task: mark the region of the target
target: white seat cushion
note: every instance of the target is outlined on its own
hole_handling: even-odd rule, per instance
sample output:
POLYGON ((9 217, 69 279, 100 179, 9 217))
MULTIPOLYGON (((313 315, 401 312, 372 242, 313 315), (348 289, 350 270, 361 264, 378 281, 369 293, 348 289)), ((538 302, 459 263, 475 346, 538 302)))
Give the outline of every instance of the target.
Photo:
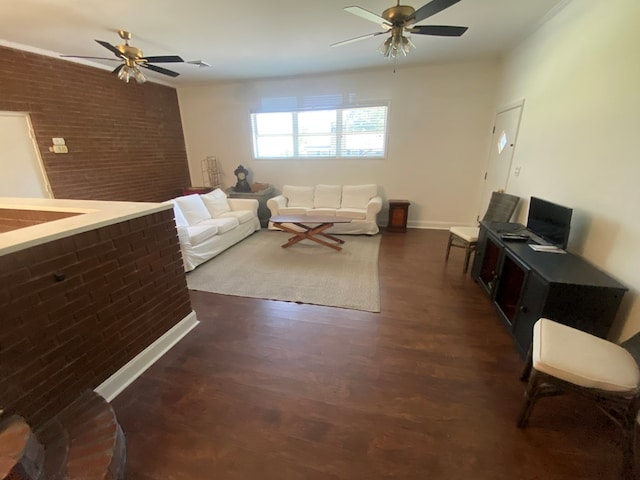
POLYGON ((373 184, 368 184, 364 185, 343 185, 341 208, 345 208, 366 209, 369 200, 377 195, 377 185, 373 184))
POLYGON ((233 217, 228 217, 224 218, 218 218, 207 220, 202 223, 206 225, 213 225, 217 226, 219 234, 223 234, 229 231, 238 226, 240 222, 237 218, 233 217))
POLYGON ((341 208, 336 211, 336 216, 345 218, 358 219, 366 219, 366 209, 348 208, 341 208))
POLYGON ((309 210, 308 208, 300 207, 284 207, 279 209, 279 215, 306 215, 309 210))
POLYGON ((188 234, 191 245, 196 245, 214 236, 218 233, 218 227, 215 225, 204 225, 203 223, 193 226, 187 227, 188 234))
POLYGON ((174 200, 178 205, 190 227, 191 226, 195 225, 205 220, 211 219, 211 216, 199 194, 193 194, 175 198, 174 200))
POLYGON ((212 218, 216 218, 227 212, 232 211, 227 201, 227 196, 221 189, 217 188, 211 192, 201 195, 201 197, 212 218))
POLYGON ((308 215, 313 216, 313 215, 320 216, 336 216, 336 209, 334 208, 315 208, 313 209, 308 211, 308 215))
POLYGON ((310 186, 296 186, 284 185, 282 190, 283 194, 288 200, 287 207, 294 207, 313 208, 314 187, 310 186))
POLYGON ((255 213, 250 210, 234 210, 222 214, 218 217, 220 218, 233 217, 238 219, 240 224, 246 223, 246 222, 250 221, 255 218, 255 213))
POLYGON ((314 195, 314 208, 328 208, 335 209, 341 207, 342 186, 338 185, 324 185, 320 184, 315 186, 314 195))
POLYGON ((534 334, 532 350, 533 367, 537 370, 579 386, 609 391, 623 392, 635 390, 640 382, 640 371, 634 359, 628 351, 616 344, 574 328, 543 318, 534 324, 534 334))
POLYGON ((479 231, 479 227, 461 227, 455 226, 457 227, 451 227, 449 231, 456 236, 470 243, 477 243, 478 239, 479 231))

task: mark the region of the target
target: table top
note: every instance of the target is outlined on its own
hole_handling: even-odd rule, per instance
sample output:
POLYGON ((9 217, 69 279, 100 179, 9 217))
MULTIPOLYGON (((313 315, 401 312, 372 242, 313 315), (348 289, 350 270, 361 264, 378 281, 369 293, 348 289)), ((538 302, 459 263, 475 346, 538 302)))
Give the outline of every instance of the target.
POLYGON ((339 223, 350 223, 351 219, 349 218, 333 216, 307 215, 278 215, 270 218, 270 221, 274 223, 298 223, 305 224, 309 223, 316 224, 339 223))

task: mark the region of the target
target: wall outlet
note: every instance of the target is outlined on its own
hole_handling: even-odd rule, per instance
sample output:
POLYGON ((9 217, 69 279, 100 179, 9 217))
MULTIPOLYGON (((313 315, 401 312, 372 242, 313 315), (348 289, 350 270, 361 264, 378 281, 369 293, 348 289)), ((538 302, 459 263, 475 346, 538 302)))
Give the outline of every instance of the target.
POLYGON ((53 145, 56 146, 61 146, 65 145, 65 140, 64 138, 54 137, 56 138, 52 138, 53 145))
POLYGON ((54 145, 52 148, 54 153, 68 153, 68 149, 67 146, 63 145, 54 145))

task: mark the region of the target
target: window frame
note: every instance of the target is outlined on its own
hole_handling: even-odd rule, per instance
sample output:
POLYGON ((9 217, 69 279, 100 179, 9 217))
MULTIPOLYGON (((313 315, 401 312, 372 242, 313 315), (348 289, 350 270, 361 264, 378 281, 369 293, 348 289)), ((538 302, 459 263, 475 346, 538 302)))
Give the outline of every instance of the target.
POLYGON ((385 160, 387 156, 389 127, 389 102, 374 102, 365 104, 345 105, 337 107, 325 106, 314 108, 302 108, 282 110, 250 111, 250 122, 253 156, 254 160, 355 160, 359 159, 372 160, 385 160), (357 109, 377 108, 384 107, 384 131, 380 132, 383 138, 382 153, 378 155, 345 155, 343 140, 345 136, 354 133, 344 131, 343 115, 345 111, 357 109), (335 131, 329 133, 325 132, 299 133, 299 114, 314 111, 336 111, 335 131), (280 133, 259 135, 257 131, 257 115, 269 113, 286 113, 291 115, 292 133, 280 133), (262 137, 290 137, 292 141, 292 156, 258 156, 258 139, 262 137), (300 155, 300 139, 309 136, 325 136, 329 134, 333 136, 332 146, 335 146, 335 153, 328 155, 300 155))

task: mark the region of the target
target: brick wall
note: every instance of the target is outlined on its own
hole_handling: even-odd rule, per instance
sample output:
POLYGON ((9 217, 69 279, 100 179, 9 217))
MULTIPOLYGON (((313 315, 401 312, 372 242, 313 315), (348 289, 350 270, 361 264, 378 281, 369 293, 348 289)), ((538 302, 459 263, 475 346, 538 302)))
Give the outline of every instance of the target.
POLYGON ((0 300, 0 408, 20 415, 36 428, 78 397, 87 388, 93 389, 192 311, 171 209, 75 235, 0 257, 0 300))
POLYGON ((162 201, 180 194, 183 187, 190 186, 189 173, 178 102, 175 89, 149 82, 141 85, 124 83, 107 71, 23 51, 0 47, 0 111, 29 112, 39 149, 55 198, 138 201, 162 201), (70 154, 56 154, 49 152, 52 137, 64 137, 70 154))

